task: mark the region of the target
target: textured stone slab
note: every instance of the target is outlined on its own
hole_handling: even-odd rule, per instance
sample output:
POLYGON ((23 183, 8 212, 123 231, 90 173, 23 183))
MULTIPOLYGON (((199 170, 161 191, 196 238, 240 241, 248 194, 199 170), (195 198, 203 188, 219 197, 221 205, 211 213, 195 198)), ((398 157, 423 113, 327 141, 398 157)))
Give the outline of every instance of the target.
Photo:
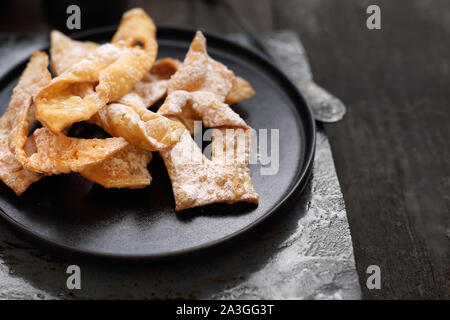
MULTIPOLYGON (((170 261, 141 264, 118 264, 103 262, 83 261, 49 256, 33 246, 20 240, 0 220, 0 299, 109 298, 182 298, 219 299, 355 299, 362 298, 354 262, 353 251, 344 202, 337 177, 327 136, 319 129, 317 140, 316 158, 312 178, 305 191, 288 210, 282 211, 258 229, 239 241, 204 254, 170 261), (82 270, 82 290, 69 291, 66 287, 66 267, 71 264, 79 264, 82 270)), ((23 41, 16 46, 14 41, 2 41, 7 36, 0 36, 0 76, 11 63, 11 57, 26 56, 43 40, 23 41)))

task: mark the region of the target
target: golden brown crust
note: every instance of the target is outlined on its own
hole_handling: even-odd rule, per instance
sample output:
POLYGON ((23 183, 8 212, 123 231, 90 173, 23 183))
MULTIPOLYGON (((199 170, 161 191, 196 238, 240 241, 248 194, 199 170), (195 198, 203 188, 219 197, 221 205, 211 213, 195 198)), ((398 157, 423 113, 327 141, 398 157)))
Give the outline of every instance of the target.
MULTIPOLYGON (((131 91, 116 102, 127 104, 127 102, 133 101, 137 94, 147 108, 149 107, 166 95, 168 82, 171 76, 178 70, 180 63, 178 60, 170 58, 163 58, 156 61, 149 72, 145 74, 143 78, 139 81, 131 91)), ((77 41, 70 38, 58 31, 53 30, 51 34, 51 46, 50 50, 51 56, 51 65, 54 75, 58 76, 79 62, 89 54, 95 51, 100 45, 92 42, 77 41)))
POLYGON ((73 40, 57 30, 52 30, 50 37, 51 43, 50 47, 51 67, 54 76, 58 76, 71 67, 79 62, 90 53, 94 52, 100 45, 96 43, 87 41, 79 41, 73 40))
POLYGON ((241 77, 236 76, 233 80, 233 83, 231 91, 228 94, 225 100, 225 103, 230 104, 234 104, 248 99, 254 96, 255 92, 250 83, 241 77))
POLYGON ((208 91, 200 91, 190 92, 178 90, 170 93, 164 103, 157 112, 167 117, 179 119, 192 134, 194 133, 194 120, 202 120, 204 125, 208 128, 225 126, 249 128, 243 119, 236 113, 225 103, 220 100, 218 96, 208 91))
MULTIPOLYGON (((179 60, 168 58, 164 58, 155 62, 151 70, 135 86, 131 91, 117 101, 123 106, 106 106, 93 116, 90 122, 94 122, 101 126, 113 136, 124 136, 131 142, 149 149, 164 149, 169 147, 178 140, 183 130, 181 126, 149 111, 134 111, 138 107, 145 109, 166 95, 168 78, 176 72, 180 64, 179 60), (127 120, 134 120, 135 126, 127 127, 127 120), (174 133, 168 132, 173 127, 174 133), (120 114, 119 118, 114 116, 120 114)), ((108 159, 81 172, 83 176, 108 188, 139 188, 150 184, 151 178, 146 167, 151 158, 151 152, 129 145, 126 148, 108 159), (129 159, 136 159, 136 164, 130 163, 129 159), (111 166, 115 168, 113 173, 108 171, 111 166), (139 170, 135 169, 137 163, 139 170)), ((55 53, 52 57, 52 65, 62 66, 57 70, 67 70, 90 53, 99 45, 86 42, 76 41, 55 32, 52 36, 52 48, 55 53), (64 49, 69 52, 66 56, 58 55, 58 49, 64 49), (72 50, 75 54, 71 54, 72 50)), ((146 18, 139 9, 125 14, 120 27, 113 39, 115 43, 124 42, 129 46, 133 46, 132 41, 142 41, 142 34, 155 34, 150 30, 130 31, 137 20, 146 18)))
POLYGON ((42 176, 41 174, 25 169, 19 161, 17 160, 13 151, 15 141, 10 137, 15 133, 18 119, 22 111, 25 106, 30 107, 33 102, 33 97, 45 86, 50 82, 51 77, 47 70, 48 61, 47 54, 40 52, 35 52, 31 58, 19 81, 18 85, 14 89, 9 106, 5 113, 0 119, 0 179, 14 191, 18 195, 22 194, 32 183, 38 181, 42 176))
POLYGON ((56 174, 74 172, 79 172, 89 167, 99 163, 109 158, 126 147, 127 143, 123 138, 91 139, 85 139, 71 138, 64 135, 57 135, 53 133, 47 128, 41 128, 36 130, 33 135, 36 144, 37 152, 30 155, 29 160, 24 166, 35 171, 50 174, 56 174))
POLYGON ((159 79, 165 79, 167 80, 171 78, 171 76, 177 72, 181 64, 179 60, 171 58, 161 58, 155 62, 151 70, 150 71, 151 74, 155 76, 159 79))
POLYGON ((147 150, 154 151, 167 149, 177 142, 185 129, 182 125, 163 116, 152 112, 138 105, 138 103, 134 104, 128 103, 128 105, 122 104, 110 104, 100 110, 92 120, 113 136, 125 138, 128 142, 147 150))
MULTIPOLYGON (((195 207, 224 202, 229 204, 242 201, 254 203, 258 203, 258 196, 253 187, 248 165, 248 160, 250 149, 250 139, 244 139, 247 147, 245 153, 238 156, 233 156, 228 159, 225 156, 227 148, 226 146, 228 139, 235 140, 235 134, 231 133, 227 139, 213 139, 213 156, 212 161, 207 159, 196 144, 187 130, 186 130, 177 144, 170 150, 160 152, 163 158, 171 180, 176 206, 176 211, 179 211, 195 207), (225 152, 220 154, 217 149, 225 150, 225 152)), ((245 134, 251 136, 251 130, 246 130, 245 134)), ((230 145, 233 150, 238 146, 230 145)), ((217 136, 217 132, 213 136, 217 136)))
POLYGON ((130 91, 150 67, 146 54, 139 49, 131 49, 126 47, 109 44, 105 44, 59 76, 52 80, 50 84, 39 93, 36 100, 36 113, 37 119, 54 132, 58 133, 75 122, 87 120, 110 101, 115 101, 130 91))
POLYGON ((43 53, 36 53, 32 58, 29 65, 25 71, 22 80, 16 88, 13 96, 12 103, 18 97, 22 97, 26 100, 19 100, 11 122, 13 129, 9 138, 11 152, 13 152, 16 159, 22 166, 28 170, 47 175, 65 173, 72 171, 76 172, 100 162, 115 154, 125 147, 127 143, 123 138, 95 139, 84 139, 70 138, 62 134, 55 134, 47 128, 41 128, 35 131, 29 139, 28 132, 30 124, 34 120, 33 113, 33 96, 51 80, 50 75, 47 69, 48 59, 47 55, 43 53), (27 90, 31 90, 26 96, 22 94, 27 90), (42 85, 36 86, 36 81, 40 81, 42 85))
POLYGON ((155 62, 157 51, 156 28, 153 22, 142 9, 133 9, 124 14, 119 27, 111 42, 105 45, 75 41, 56 31, 51 33, 52 70, 57 77, 53 81, 47 69, 48 57, 43 53, 35 53, 15 89, 9 108, 0 121, 0 178, 19 195, 31 184, 46 175, 75 172, 107 188, 143 188, 151 183, 151 177, 147 169, 153 150, 159 150, 167 167, 174 191, 177 211, 219 202, 232 203, 239 201, 258 203, 258 196, 253 187, 249 167, 252 129, 227 105, 250 98, 255 92, 249 83, 209 56, 206 49, 206 38, 198 31, 183 62, 168 58, 155 62), (72 123, 87 120, 98 124, 115 137, 106 139, 82 139, 67 137, 63 133, 72 123), (212 142, 212 160, 207 160, 186 129, 192 132, 194 120, 202 120, 205 126, 214 128, 212 142), (157 114, 146 109, 169 92, 168 97, 157 114), (44 126, 28 137, 29 126, 37 117, 44 126))
POLYGON ((249 170, 249 160, 251 145, 252 130, 224 101, 232 89, 234 74, 221 64, 209 57, 206 51, 206 41, 201 33, 197 32, 185 60, 179 70, 174 74, 169 82, 168 96, 158 112, 185 125, 187 129, 177 143, 169 150, 160 152, 163 158, 171 180, 176 204, 176 211, 220 202, 231 203, 242 201, 258 203, 258 195, 254 189, 249 170), (191 137, 194 128, 194 120, 202 120, 205 126, 215 128, 213 132, 212 153, 212 160, 208 160, 191 137), (223 135, 231 126, 239 131, 231 130, 227 136, 223 135))
POLYGON ((135 189, 139 188, 143 188, 150 185, 152 179, 147 169, 147 166, 150 162, 152 158, 152 152, 139 148, 128 143, 127 147, 122 150, 114 156, 104 161, 97 165, 88 168, 79 172, 82 176, 107 188, 131 188, 135 189))
POLYGON ((27 137, 29 126, 29 112, 32 107, 31 105, 26 105, 19 116, 17 127, 12 138, 15 156, 17 159, 26 169, 48 175, 67 173, 72 171, 77 172, 93 165, 97 164, 110 157, 124 148, 127 144, 123 138, 93 139, 83 139, 71 138, 61 134, 55 134, 45 127, 36 130, 30 138, 27 137))
POLYGON ((129 47, 134 47, 140 44, 140 47, 154 60, 150 63, 153 64, 157 54, 158 46, 156 40, 156 27, 153 21, 142 8, 136 8, 128 11, 123 14, 119 27, 112 39, 112 43, 123 43, 129 47))
POLYGON ((60 133, 63 129, 76 122, 90 119, 94 114, 109 102, 118 100, 133 88, 151 68, 155 60, 157 47, 155 36, 155 32, 143 33, 143 31, 156 30, 153 21, 141 10, 132 10, 125 14, 121 24, 111 44, 105 44, 99 47, 76 64, 57 77, 45 88, 39 93, 36 99, 36 118, 55 133, 60 133), (144 47, 137 46, 133 39, 137 39, 144 43, 144 47))
POLYGON ((206 40, 202 33, 198 30, 191 44, 185 59, 179 69, 171 78, 169 84, 168 93, 178 90, 182 90, 191 92, 196 91, 205 91, 213 93, 217 95, 219 99, 223 101, 232 88, 233 83, 234 73, 225 66, 209 57, 206 50, 206 40))
POLYGON ((147 108, 166 96, 169 79, 179 68, 180 62, 177 60, 169 58, 162 58, 164 59, 157 60, 150 71, 144 75, 143 79, 140 80, 130 92, 116 102, 128 105, 129 104, 136 104, 136 100, 140 100, 139 102, 142 106, 147 108))

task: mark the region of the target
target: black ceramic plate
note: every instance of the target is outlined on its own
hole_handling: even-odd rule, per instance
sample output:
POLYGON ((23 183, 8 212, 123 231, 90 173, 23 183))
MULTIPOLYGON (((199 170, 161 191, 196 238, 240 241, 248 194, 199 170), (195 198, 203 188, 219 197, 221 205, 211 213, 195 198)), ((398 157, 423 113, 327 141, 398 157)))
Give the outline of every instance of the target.
MULTIPOLYGON (((32 185, 21 197, 17 197, 10 189, 0 182, 0 214, 21 231, 33 238, 64 249, 91 255, 122 258, 155 258, 172 256, 195 251, 215 245, 242 234, 272 214, 299 188, 303 188, 307 180, 312 166, 315 144, 315 126, 310 112, 298 90, 286 76, 267 60, 256 53, 216 36, 207 35, 209 52, 212 57, 224 63, 238 75, 248 80, 257 92, 254 97, 233 107, 249 125, 256 129, 279 129, 280 146, 279 169, 277 175, 260 175, 260 165, 251 165, 251 171, 255 188, 260 196, 259 205, 242 204, 228 205, 216 205, 175 213, 173 196, 167 172, 161 159, 156 154, 149 168, 153 178, 151 186, 141 190, 109 190, 85 180, 76 174, 47 177, 32 185)), ((182 60, 194 35, 193 31, 161 27, 158 31, 159 57, 174 57, 182 60)), ((25 60, 0 80, 0 98, 1 114, 7 108, 13 88, 26 64, 25 60)), ((113 28, 78 35, 79 39, 106 42, 112 37, 113 28)))

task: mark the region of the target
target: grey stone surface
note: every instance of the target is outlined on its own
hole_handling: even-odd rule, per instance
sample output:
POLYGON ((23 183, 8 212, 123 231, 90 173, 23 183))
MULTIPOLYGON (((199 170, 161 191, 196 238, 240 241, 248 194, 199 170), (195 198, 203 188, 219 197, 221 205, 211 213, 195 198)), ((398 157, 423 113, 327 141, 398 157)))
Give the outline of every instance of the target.
MULTIPOLYGON (((101 261, 90 261, 50 256, 38 248, 19 239, 0 220, 0 299, 5 299, 114 298, 187 298, 210 299, 361 299, 361 294, 353 256, 353 251, 344 202, 337 177, 327 136, 319 129, 317 136, 317 148, 312 178, 302 194, 289 209, 281 211, 254 232, 230 245, 220 247, 207 253, 163 262, 123 264, 101 261), (82 271, 82 289, 70 291, 66 287, 66 267, 71 264, 78 264, 82 271)), ((0 35, 1 47, 0 74, 9 63, 7 53, 17 57, 13 43, 6 46, 0 35)), ((34 48, 18 45, 20 53, 26 57, 34 48)))

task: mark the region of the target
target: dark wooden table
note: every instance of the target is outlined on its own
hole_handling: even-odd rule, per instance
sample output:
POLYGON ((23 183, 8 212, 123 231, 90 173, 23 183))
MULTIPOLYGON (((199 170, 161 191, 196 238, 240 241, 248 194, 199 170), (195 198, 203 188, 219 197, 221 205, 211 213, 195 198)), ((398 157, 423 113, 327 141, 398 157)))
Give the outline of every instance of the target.
MULTIPOLYGON (((357 266, 364 297, 375 299, 435 298, 450 299, 450 147, 450 83, 449 76, 450 2, 446 0, 399 0, 395 1, 367 0, 339 1, 331 0, 228 0, 262 32, 278 29, 293 29, 299 33, 308 53, 316 81, 342 99, 349 109, 345 121, 325 126, 331 145, 347 209, 357 266), (366 26, 366 7, 374 3, 381 7, 382 30, 368 30, 366 26), (380 265, 382 290, 368 290, 365 284, 366 270, 369 265, 380 265)), ((158 24, 196 27, 222 34, 242 31, 220 7, 212 2, 196 0, 155 0, 149 1, 129 0, 128 7, 141 6, 149 12, 158 24)), ((42 31, 47 29, 38 1, 32 3, 22 0, 14 3, 0 20, 0 31, 42 31)))

